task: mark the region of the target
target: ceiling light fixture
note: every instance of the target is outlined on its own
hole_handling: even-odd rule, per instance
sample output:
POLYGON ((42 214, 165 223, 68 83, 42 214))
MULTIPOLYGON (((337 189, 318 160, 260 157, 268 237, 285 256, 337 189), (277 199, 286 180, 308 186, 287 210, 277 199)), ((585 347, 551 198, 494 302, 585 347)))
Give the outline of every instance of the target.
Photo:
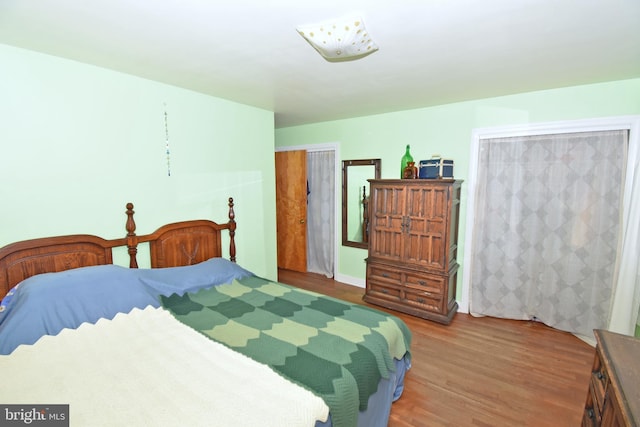
POLYGON ((334 62, 344 61, 358 59, 368 55, 378 50, 378 46, 373 41, 365 27, 362 18, 347 17, 315 24, 298 26, 296 29, 300 35, 306 39, 327 61, 334 62))

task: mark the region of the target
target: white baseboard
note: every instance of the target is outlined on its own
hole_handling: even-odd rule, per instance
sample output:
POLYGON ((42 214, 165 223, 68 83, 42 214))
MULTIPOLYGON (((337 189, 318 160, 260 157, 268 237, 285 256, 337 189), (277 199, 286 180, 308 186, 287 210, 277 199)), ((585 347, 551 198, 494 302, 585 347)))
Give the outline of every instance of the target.
POLYGON ((362 288, 366 288, 366 280, 364 279, 340 274, 336 274, 333 279, 339 282, 362 288))
POLYGON ((465 307, 461 306, 460 301, 457 301, 459 305, 458 310, 459 313, 462 313, 469 314, 468 305, 464 306, 465 307))

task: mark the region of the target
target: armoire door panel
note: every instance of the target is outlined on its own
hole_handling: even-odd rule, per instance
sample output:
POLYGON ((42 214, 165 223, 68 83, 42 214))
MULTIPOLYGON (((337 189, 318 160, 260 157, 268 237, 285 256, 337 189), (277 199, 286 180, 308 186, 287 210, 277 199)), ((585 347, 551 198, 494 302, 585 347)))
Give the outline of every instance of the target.
POLYGON ((417 218, 422 218, 428 214, 424 210, 429 208, 426 206, 426 202, 429 198, 429 191, 422 188, 408 188, 407 192, 406 215, 417 218))
POLYGON ((438 234, 425 234, 409 233, 407 238, 408 244, 405 243, 405 259, 411 262, 428 268, 442 270, 444 271, 445 267, 444 263, 445 261, 444 253, 445 243, 442 235, 438 234))
POLYGON ((400 216, 404 215, 404 208, 406 197, 404 188, 400 186, 386 186, 375 189, 376 194, 372 194, 374 201, 374 212, 380 215, 400 216))
POLYGON ((403 186, 383 186, 372 190, 370 204, 373 214, 369 214, 370 222, 370 253, 371 255, 392 260, 400 259, 403 255, 404 250, 403 237, 405 217, 404 213, 405 193, 403 186))
POLYGON ((445 269, 443 262, 446 258, 444 251, 446 243, 441 240, 446 233, 446 202, 448 198, 448 187, 442 188, 430 186, 413 187, 408 191, 407 208, 407 214, 409 218, 410 227, 408 231, 408 238, 410 243, 404 255, 411 261, 429 268, 445 269))
POLYGON ((403 252, 403 237, 401 233, 391 228, 383 229, 385 228, 374 229, 374 232, 370 233, 370 254, 376 256, 393 260, 401 259, 403 252))
POLYGON ((396 229, 401 228, 404 221, 405 217, 401 215, 390 214, 386 214, 377 214, 369 218, 371 224, 373 221, 377 226, 377 227, 389 229, 396 229))
POLYGON ((409 192, 409 196, 407 205, 408 209, 407 214, 411 216, 422 217, 433 220, 438 219, 446 221, 445 216, 447 212, 446 208, 446 204, 448 200, 448 190, 445 188, 425 188, 423 189, 413 189, 409 192))

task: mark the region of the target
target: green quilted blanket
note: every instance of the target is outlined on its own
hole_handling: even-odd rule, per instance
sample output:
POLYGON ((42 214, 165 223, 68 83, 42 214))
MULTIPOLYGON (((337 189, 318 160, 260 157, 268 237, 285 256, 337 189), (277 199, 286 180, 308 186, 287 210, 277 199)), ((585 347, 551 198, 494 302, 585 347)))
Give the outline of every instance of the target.
POLYGON ((379 311, 254 276, 182 296, 174 295, 162 298, 162 303, 177 319, 205 335, 259 362, 266 364, 285 377, 319 395, 329 406, 334 427, 355 426, 358 412, 366 409, 369 396, 375 393, 379 380, 387 377, 395 369, 393 358, 409 357, 411 334, 404 322, 398 318, 379 311))

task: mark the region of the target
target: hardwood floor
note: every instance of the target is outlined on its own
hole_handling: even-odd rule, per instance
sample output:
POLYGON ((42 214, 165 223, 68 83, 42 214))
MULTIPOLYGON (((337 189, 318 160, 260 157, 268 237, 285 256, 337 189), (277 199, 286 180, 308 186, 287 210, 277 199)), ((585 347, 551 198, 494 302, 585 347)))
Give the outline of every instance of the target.
MULTIPOLYGON (((536 322, 516 321, 486 317, 480 319, 459 312, 448 326, 370 305, 397 315, 405 321, 412 332, 412 367, 406 377, 404 395, 393 404, 389 423, 390 427, 425 426, 478 426, 483 427, 514 426, 559 427, 580 425, 595 351, 592 347, 570 334, 556 330, 536 322)), ((363 289, 340 283, 317 274, 279 270, 279 281, 346 300, 367 305, 362 301, 363 289)))

